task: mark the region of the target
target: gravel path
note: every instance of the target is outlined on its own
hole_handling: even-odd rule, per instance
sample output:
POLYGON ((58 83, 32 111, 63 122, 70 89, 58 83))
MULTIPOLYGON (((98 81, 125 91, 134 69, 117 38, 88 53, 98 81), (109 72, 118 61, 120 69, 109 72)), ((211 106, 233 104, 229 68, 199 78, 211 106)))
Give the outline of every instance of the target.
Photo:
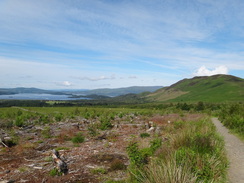
POLYGON ((235 136, 229 133, 227 128, 223 126, 223 124, 216 118, 212 118, 212 122, 214 123, 217 128, 217 130, 224 138, 226 147, 227 155, 229 159, 230 163, 229 171, 228 172, 229 182, 232 183, 244 183, 244 143, 239 139, 235 136))

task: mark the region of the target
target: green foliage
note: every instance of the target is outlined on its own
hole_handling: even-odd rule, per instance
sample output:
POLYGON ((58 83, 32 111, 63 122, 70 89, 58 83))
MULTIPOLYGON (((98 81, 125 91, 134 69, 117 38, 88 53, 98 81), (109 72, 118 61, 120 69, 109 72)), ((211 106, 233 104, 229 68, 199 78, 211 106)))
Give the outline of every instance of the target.
POLYGON ((132 147, 134 150, 131 157, 137 157, 133 154, 142 155, 138 157, 147 157, 153 155, 156 149, 159 149, 157 153, 157 158, 154 158, 146 167, 138 169, 131 169, 131 179, 135 182, 149 182, 158 183, 181 182, 224 182, 226 178, 226 171, 228 166, 228 162, 224 150, 224 140, 218 136, 212 123, 207 120, 198 120, 200 121, 188 122, 184 122, 184 124, 178 132, 172 135, 169 142, 160 149, 161 145, 161 142, 159 138, 154 139, 151 143, 150 147, 139 150, 137 146, 132 147))
POLYGON ((84 142, 85 138, 80 131, 79 133, 78 133, 73 137, 72 137, 71 141, 76 144, 79 143, 80 143, 84 142))
POLYGON ((51 138, 52 137, 51 132, 51 128, 48 126, 44 128, 41 133, 43 134, 41 135, 45 138, 51 138))
POLYGON ((59 172, 57 168, 53 168, 55 169, 51 169, 49 172, 49 175, 54 177, 55 176, 61 176, 62 174, 63 173, 59 172))
POLYGON ((127 149, 127 153, 129 157, 131 164, 136 166, 139 167, 146 163, 147 161, 145 156, 143 155, 145 154, 142 154, 138 147, 138 143, 136 142, 129 142, 131 143, 127 146, 126 151, 127 149))
POLYGON ((61 113, 59 113, 55 115, 55 121, 59 122, 60 121, 64 118, 63 114, 61 113))
POLYGON ((97 125, 95 124, 90 124, 87 129, 89 134, 90 135, 94 137, 98 135, 99 133, 97 129, 97 125))
POLYGON ((150 147, 141 149, 139 149, 138 144, 137 142, 130 142, 130 144, 126 147, 127 153, 130 159, 131 164, 137 167, 141 167, 145 164, 148 163, 148 157, 153 155, 158 148, 161 147, 162 143, 162 140, 158 138, 154 138, 150 143, 150 147))
POLYGON ((126 183, 126 181, 120 180, 108 180, 104 183, 126 183))
POLYGON ((106 130, 112 128, 113 126, 111 122, 111 118, 108 116, 104 115, 100 117, 100 123, 101 121, 100 125, 100 129, 102 130, 106 130))
POLYGON ((233 104, 229 105, 226 105, 222 106, 222 108, 219 114, 219 118, 222 123, 228 128, 232 130, 233 132, 238 134, 243 140, 244 138, 244 104, 233 104))
POLYGON ((150 134, 148 133, 141 133, 140 136, 142 138, 150 137, 150 134))
POLYGON ((161 147, 162 143, 162 139, 158 138, 153 139, 150 143, 150 149, 152 153, 153 154, 157 149, 161 147))
POLYGON ((47 124, 51 122, 51 120, 50 120, 48 115, 41 115, 39 118, 39 123, 42 124, 47 124))
POLYGON ((199 111, 201 111, 205 109, 204 103, 201 101, 199 101, 196 106, 196 110, 199 111))
POLYGON ((106 174, 107 172, 108 171, 104 168, 100 167, 92 169, 91 168, 91 173, 96 174, 106 174))
MULTIPOLYGON (((195 77, 191 79, 184 79, 170 86, 159 90, 154 93, 148 95, 147 98, 150 100, 158 101, 177 102, 196 102, 200 101, 207 102, 216 102, 239 101, 243 101, 243 97, 244 79, 228 75, 215 75, 213 76, 195 77)), ((187 105, 185 109, 187 110, 187 105)))
POLYGON ((54 149, 57 151, 62 150, 69 150, 71 148, 65 147, 58 147, 54 149))
POLYGON ((184 122, 182 121, 176 121, 172 124, 174 124, 174 128, 177 129, 182 129, 184 126, 184 122))
POLYGON ((14 124, 19 127, 25 126, 24 125, 24 120, 22 116, 17 116, 15 121, 14 124))

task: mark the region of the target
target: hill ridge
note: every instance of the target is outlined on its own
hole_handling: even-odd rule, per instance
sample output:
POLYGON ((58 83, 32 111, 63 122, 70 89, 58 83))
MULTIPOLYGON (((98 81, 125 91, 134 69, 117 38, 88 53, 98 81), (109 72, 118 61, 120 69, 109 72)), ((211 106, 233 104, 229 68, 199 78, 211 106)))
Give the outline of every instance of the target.
POLYGON ((191 102, 202 101, 211 102, 234 101, 244 101, 244 79, 235 76, 218 74, 219 75, 207 76, 198 76, 191 78, 186 78, 179 81, 167 87, 160 89, 155 92, 148 95, 147 98, 150 100, 157 102, 191 102))

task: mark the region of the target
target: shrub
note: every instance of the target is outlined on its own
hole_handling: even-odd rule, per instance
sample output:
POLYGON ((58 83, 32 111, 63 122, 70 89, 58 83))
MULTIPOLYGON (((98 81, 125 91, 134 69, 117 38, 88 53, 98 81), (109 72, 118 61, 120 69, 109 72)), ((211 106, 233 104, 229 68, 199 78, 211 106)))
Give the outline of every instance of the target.
POLYGON ((53 168, 55 169, 51 169, 49 173, 49 175, 54 177, 55 176, 61 176, 62 174, 63 173, 59 172, 57 168, 53 168))
POLYGON ((44 138, 51 138, 51 129, 48 125, 48 127, 46 127, 41 131, 43 132, 41 132, 44 138))
POLYGON ((90 125, 89 125, 87 129, 89 134, 94 137, 98 135, 99 133, 97 130, 97 125, 92 124, 90 125))
POLYGON ((101 116, 103 117, 100 117, 100 123, 101 121, 100 125, 100 129, 102 130, 106 130, 112 128, 113 124, 112 126, 112 123, 111 123, 109 118, 105 116, 101 116))
POLYGON ((139 167, 143 165, 144 163, 145 165, 146 160, 144 156, 143 158, 143 155, 139 149, 138 147, 138 143, 136 142, 131 142, 127 147, 126 149, 130 160, 131 164, 139 167))
POLYGON ((150 143, 150 148, 152 152, 152 155, 160 146, 161 148, 162 143, 162 139, 158 138, 153 139, 150 143))
POLYGON ((24 120, 22 116, 17 116, 14 124, 19 127, 25 126, 24 125, 24 120))
POLYGON ((140 136, 142 138, 150 137, 150 134, 146 133, 141 133, 140 136))
POLYGON ((121 160, 117 159, 116 159, 112 161, 110 168, 111 171, 122 170, 123 170, 127 167, 126 166, 121 160))
POLYGON ((63 115, 62 113, 58 113, 60 114, 56 114, 55 117, 55 121, 59 122, 60 121, 62 120, 64 116, 63 115))
POLYGON ((84 142, 85 139, 83 135, 81 134, 83 133, 78 133, 73 137, 72 137, 71 141, 74 143, 80 143, 84 142))
POLYGON ((242 104, 233 104, 231 105, 227 105, 223 106, 219 114, 219 117, 221 121, 226 127, 230 129, 235 133, 237 133, 243 140, 244 138, 244 112, 243 114, 244 109, 244 105, 242 104))

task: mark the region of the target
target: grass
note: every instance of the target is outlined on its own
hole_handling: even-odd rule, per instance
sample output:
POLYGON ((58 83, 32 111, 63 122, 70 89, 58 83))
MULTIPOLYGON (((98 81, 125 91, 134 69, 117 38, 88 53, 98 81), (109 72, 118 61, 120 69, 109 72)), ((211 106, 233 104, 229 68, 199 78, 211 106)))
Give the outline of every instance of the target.
POLYGON ((150 137, 150 134, 146 133, 141 133, 140 136, 141 138, 145 138, 150 137))
POLYGON ((48 126, 44 128, 41 133, 42 133, 42 136, 47 139, 52 137, 51 130, 52 129, 48 126))
POLYGON ((56 176, 61 176, 62 174, 63 173, 59 172, 57 168, 54 168, 49 171, 49 175, 53 177, 56 176))
POLYGON ((101 167, 96 167, 98 168, 91 169, 91 173, 96 174, 107 174, 107 170, 106 169, 101 167))
MULTIPOLYGON (((70 130, 61 131, 58 138, 65 137, 59 141, 71 140, 76 147, 85 140, 84 134, 87 134, 93 137, 98 135, 101 130, 107 130, 112 128, 112 122, 117 119, 129 121, 133 121, 137 115, 143 115, 146 121, 156 115, 158 124, 164 124, 162 131, 163 137, 167 137, 168 141, 162 141, 162 136, 157 136, 146 133, 141 133, 138 139, 138 135, 134 136, 127 147, 127 151, 130 161, 129 169, 130 178, 128 182, 169 182, 225 182, 226 168, 228 164, 223 148, 223 139, 216 135, 214 126, 210 123, 208 119, 204 119, 197 121, 189 121, 183 120, 173 121, 169 124, 167 120, 159 117, 163 114, 173 113, 171 111, 182 112, 179 116, 185 119, 187 115, 183 110, 189 107, 192 113, 192 105, 185 105, 171 104, 166 108, 159 105, 149 104, 142 106, 143 110, 137 106, 130 106, 127 108, 113 108, 87 107, 66 107, 26 108, 31 111, 20 111, 14 108, 4 108, 0 111, 0 115, 5 121, 14 120, 19 116, 23 119, 38 121, 42 124, 56 122, 70 118, 82 117, 89 119, 98 119, 97 123, 89 126, 86 133, 83 134, 76 131, 70 130), (138 146, 143 141, 149 142, 144 147, 138 146)), ((109 170, 113 171, 127 169, 121 160, 112 162, 109 170)), ((41 134, 45 138, 51 138, 52 133, 50 127, 45 127, 41 134)), ((94 174, 105 174, 108 170, 99 168, 91 171, 94 174)), ((60 175, 57 169, 52 169, 49 173, 50 176, 60 175)), ((116 134, 113 134, 108 137, 108 141, 116 141, 116 134)), ((203 103, 199 103, 195 106, 202 107, 203 103)), ((50 161, 47 157, 46 161, 50 161)), ((204 104, 204 107, 208 106, 204 104)))
POLYGON ((192 79, 185 79, 178 82, 170 87, 161 89, 162 90, 157 92, 149 95, 149 99, 152 99, 156 101, 180 102, 196 102, 200 101, 209 102, 213 102, 236 101, 243 101, 243 94, 244 80, 233 76, 223 75, 214 75, 216 76, 204 77, 196 77, 192 79))
MULTIPOLYGON (((228 162, 224 150, 224 141, 216 133, 215 128, 208 118, 204 120, 202 120, 191 122, 186 122, 182 125, 180 130, 169 136, 170 140, 165 144, 159 147, 159 142, 155 141, 151 145, 150 149, 157 149, 157 155, 147 164, 142 164, 145 166, 130 166, 130 182, 162 183, 181 182, 226 182, 226 171, 228 166, 228 162)), ((140 164, 142 157, 133 155, 139 153, 138 147, 133 144, 133 148, 129 155, 130 156, 132 165, 139 161, 140 164)))
POLYGON ((224 125, 225 126, 230 129, 232 133, 237 134, 238 137, 243 140, 244 138, 244 112, 243 114, 244 108, 244 104, 230 104, 232 105, 228 105, 222 106, 222 108, 218 115, 220 120, 224 125))
POLYGON ((81 132, 78 133, 74 136, 71 138, 71 141, 75 144, 81 143, 85 141, 85 137, 83 136, 81 132))

